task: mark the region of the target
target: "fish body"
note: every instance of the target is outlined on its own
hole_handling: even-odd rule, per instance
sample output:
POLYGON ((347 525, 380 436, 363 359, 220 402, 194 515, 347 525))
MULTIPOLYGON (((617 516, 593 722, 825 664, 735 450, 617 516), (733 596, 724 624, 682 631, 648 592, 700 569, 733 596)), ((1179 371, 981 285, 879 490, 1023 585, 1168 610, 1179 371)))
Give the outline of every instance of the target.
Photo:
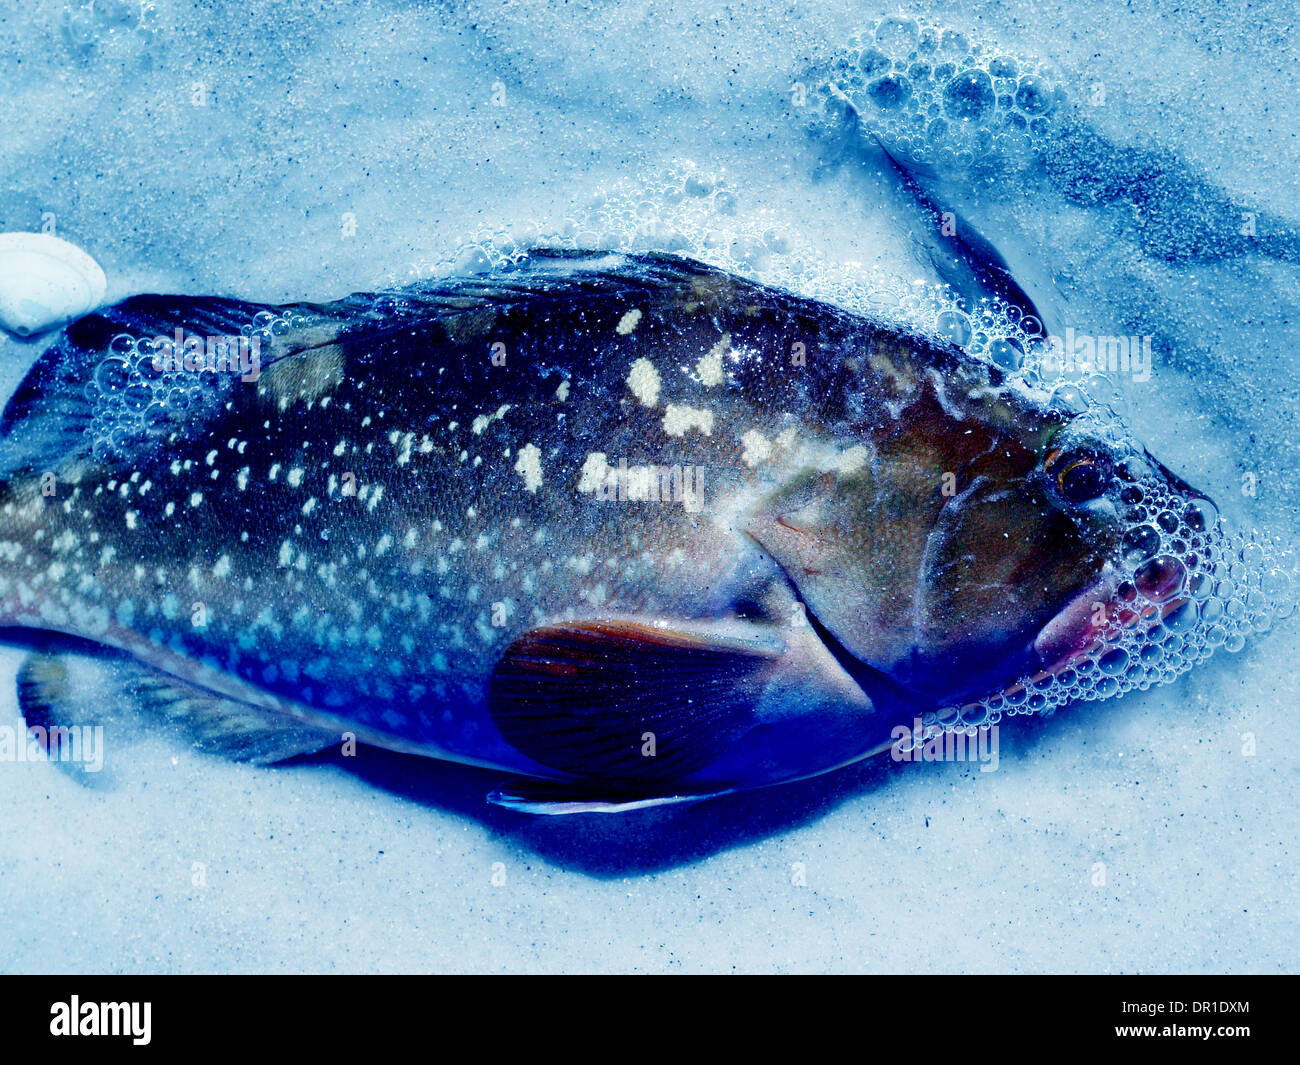
MULTIPOLYGON (((1003 691, 1023 678, 1072 664, 1100 638, 1093 605, 1119 604, 1126 521, 1119 493, 1143 477, 1184 492, 1144 451, 994 366, 936 340, 674 257, 538 252, 501 273, 284 308, 189 297, 140 296, 74 323, 27 376, 0 423, 0 620, 7 625, 75 635, 127 654, 195 720, 242 721, 253 715, 322 745, 347 732, 376 745, 497 769, 540 783, 547 800, 518 799, 524 809, 617 809, 810 777, 887 748, 900 721, 1003 691)), ((1162 611, 1176 609, 1185 575, 1175 574, 1162 611)))

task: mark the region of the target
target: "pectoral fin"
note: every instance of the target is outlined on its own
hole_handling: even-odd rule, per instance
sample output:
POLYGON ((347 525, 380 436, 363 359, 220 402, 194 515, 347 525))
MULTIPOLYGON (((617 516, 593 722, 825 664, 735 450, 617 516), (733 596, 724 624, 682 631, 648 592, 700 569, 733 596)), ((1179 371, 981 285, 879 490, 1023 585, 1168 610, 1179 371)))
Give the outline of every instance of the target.
MULTIPOLYGON (((1046 329, 1056 327, 1055 315, 1050 321, 1044 317, 1044 311, 1022 286, 1003 254, 964 217, 959 217, 952 205, 940 203, 919 170, 906 164, 890 152, 877 138, 876 142, 885 170, 894 175, 924 218, 924 224, 919 231, 928 258, 941 279, 972 308, 984 300, 1001 301, 1019 310, 1022 319, 1034 318, 1046 329)), ((1044 279, 1040 295, 1054 295, 1056 290, 1044 279)), ((1022 269, 1028 269, 1030 264, 1021 262, 1022 269)))
POLYGON ((17 673, 17 697, 27 730, 24 741, 34 740, 53 763, 82 785, 105 790, 114 788, 116 780, 102 743, 98 743, 94 752, 87 752, 86 739, 102 741, 109 731, 103 714, 94 709, 105 701, 101 695, 108 665, 104 660, 84 655, 34 652, 23 661, 17 673), (77 735, 77 750, 73 747, 71 737, 74 727, 77 735))
POLYGON ((603 783, 605 793, 627 792, 641 795, 687 776, 710 762, 753 726, 753 711, 765 685, 765 675, 780 658, 781 646, 753 625, 737 632, 604 620, 554 624, 531 630, 513 641, 495 670, 490 687, 491 715, 504 737, 519 750, 544 766, 603 783))

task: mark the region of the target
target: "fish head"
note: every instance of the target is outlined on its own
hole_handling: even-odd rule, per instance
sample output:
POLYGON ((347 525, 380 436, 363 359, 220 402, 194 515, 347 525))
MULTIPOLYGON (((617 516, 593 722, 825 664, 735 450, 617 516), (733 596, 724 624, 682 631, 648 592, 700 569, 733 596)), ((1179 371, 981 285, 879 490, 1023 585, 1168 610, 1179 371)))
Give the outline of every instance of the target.
POLYGON ((1072 419, 1046 439, 1036 476, 1045 503, 1073 523, 1069 536, 1090 549, 1077 554, 1079 579, 1064 579, 1043 593, 1053 612, 1019 653, 1021 680, 1008 686, 1020 697, 1026 685, 1045 690, 1063 677, 1072 682, 1081 674, 1096 674, 1102 695, 1112 690, 1109 678, 1126 675, 1133 684, 1159 677, 1159 670, 1151 669, 1165 654, 1158 645, 1171 637, 1181 646, 1183 636, 1198 625, 1197 600, 1207 592, 1215 559, 1225 549, 1226 539, 1214 501, 1159 462, 1109 410, 1087 412, 1072 419))
POLYGON ((1108 650, 1185 609, 1199 559, 1218 521, 1213 504, 1162 466, 1116 420, 988 395, 959 410, 936 394, 930 403, 919 397, 888 431, 862 435, 859 460, 830 470, 806 469, 763 502, 752 533, 785 570, 815 621, 855 664, 885 677, 926 707, 984 699, 1026 684, 1092 667, 1108 650))

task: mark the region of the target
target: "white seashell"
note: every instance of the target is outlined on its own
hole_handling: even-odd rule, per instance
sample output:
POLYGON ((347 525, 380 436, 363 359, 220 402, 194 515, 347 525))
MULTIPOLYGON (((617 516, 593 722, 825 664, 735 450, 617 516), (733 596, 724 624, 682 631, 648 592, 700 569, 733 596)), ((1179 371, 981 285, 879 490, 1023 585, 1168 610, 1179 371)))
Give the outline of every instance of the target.
POLYGON ((24 232, 0 233, 0 325, 19 336, 28 336, 90 311, 103 301, 107 287, 106 275, 93 258, 73 244, 48 234, 24 232))

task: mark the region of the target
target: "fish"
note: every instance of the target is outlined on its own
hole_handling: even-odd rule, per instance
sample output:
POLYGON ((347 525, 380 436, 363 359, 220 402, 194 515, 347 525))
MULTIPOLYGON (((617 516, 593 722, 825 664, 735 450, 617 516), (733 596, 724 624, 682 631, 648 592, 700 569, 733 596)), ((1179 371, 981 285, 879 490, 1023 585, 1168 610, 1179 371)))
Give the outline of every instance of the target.
MULTIPOLYGON (((701 799, 813 777, 897 747, 900 722, 925 721, 920 738, 993 727, 1001 716, 1148 685, 1208 654, 1198 603, 1219 549, 1215 506, 1160 463, 1114 418, 936 337, 667 254, 538 249, 497 270, 317 303, 273 305, 215 297, 139 295, 76 320, 36 362, 0 417, 0 623, 12 631, 73 637, 116 657, 117 707, 137 707, 139 728, 181 728, 197 747, 263 765, 352 741, 499 772, 491 802, 530 813, 615 812, 701 799), (1164 647, 1159 665, 1139 652, 1164 647)), ((67 650, 37 648, 19 673, 20 702, 28 723, 67 720, 82 701, 67 650)))

